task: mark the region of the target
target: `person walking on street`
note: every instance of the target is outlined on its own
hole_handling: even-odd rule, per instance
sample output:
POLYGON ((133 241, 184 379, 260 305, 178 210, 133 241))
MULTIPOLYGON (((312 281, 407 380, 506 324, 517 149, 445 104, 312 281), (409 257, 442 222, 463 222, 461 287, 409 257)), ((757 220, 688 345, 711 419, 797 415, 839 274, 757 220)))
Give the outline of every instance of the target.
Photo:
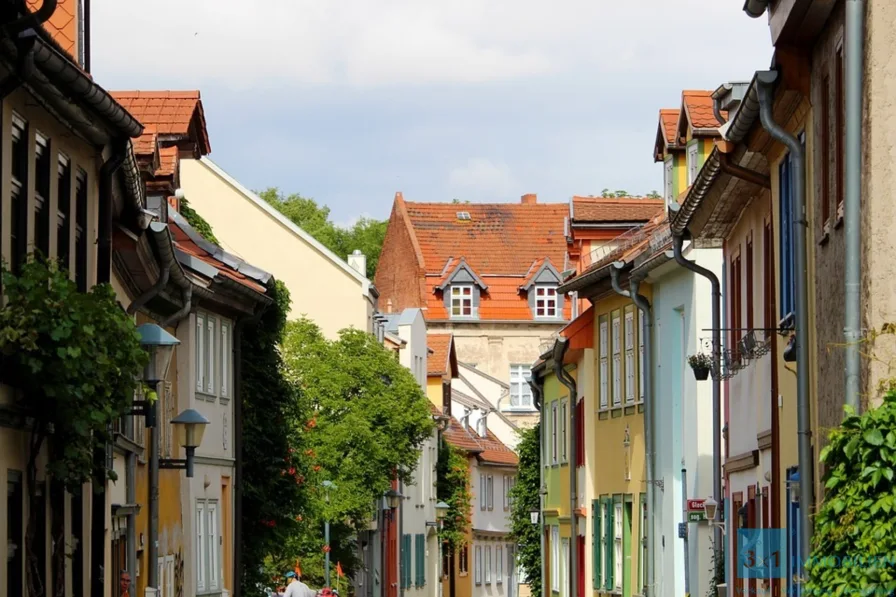
POLYGON ((283 597, 315 597, 315 592, 302 582, 293 571, 288 571, 285 576, 289 582, 283 597))

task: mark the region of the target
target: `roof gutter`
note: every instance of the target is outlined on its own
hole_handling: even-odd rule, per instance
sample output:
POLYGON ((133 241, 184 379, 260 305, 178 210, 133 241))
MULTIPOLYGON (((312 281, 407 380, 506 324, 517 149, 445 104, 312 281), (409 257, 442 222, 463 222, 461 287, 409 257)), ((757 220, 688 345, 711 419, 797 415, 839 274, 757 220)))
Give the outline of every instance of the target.
POLYGON ((743 11, 750 17, 755 19, 762 16, 768 7, 769 0, 746 0, 743 7, 743 11))
POLYGON ((564 368, 564 357, 568 349, 569 343, 568 338, 562 337, 556 340, 553 351, 553 357, 554 373, 569 392, 570 447, 568 456, 570 505, 570 545, 569 572, 569 597, 578 597, 578 552, 577 499, 578 495, 576 454, 578 438, 576 407, 578 392, 576 382, 564 368))
MULTIPOLYGON (((673 252, 675 261, 688 270, 707 279, 711 283, 712 301, 712 385, 713 402, 712 407, 712 432, 713 452, 712 457, 713 479, 713 498, 717 503, 722 504, 721 475, 721 359, 721 286, 718 277, 711 271, 684 257, 682 253, 683 237, 679 234, 673 234, 673 252)), ((717 558, 721 557, 723 542, 721 527, 714 526, 714 542, 713 549, 717 558)))
MULTIPOLYGON (((779 72, 771 70, 757 72, 760 106, 760 117, 762 125, 772 138, 785 146, 790 152, 792 167, 794 247, 795 330, 797 359, 797 401, 798 455, 799 473, 801 477, 800 491, 801 545, 810 545, 813 532, 810 512, 814 510, 814 460, 811 442, 811 428, 809 394, 809 306, 807 264, 805 169, 805 148, 801 142, 774 120, 773 109, 775 84, 779 72)), ((854 219, 854 226, 859 223, 854 219)))
POLYGON ((170 232, 167 224, 160 222, 154 222, 149 226, 159 253, 161 267, 169 269, 171 277, 175 284, 181 288, 183 300, 183 307, 160 323, 163 328, 171 325, 175 325, 189 313, 192 307, 193 284, 186 276, 176 257, 170 232))
POLYGON ((44 0, 41 6, 37 11, 31 12, 26 9, 26 14, 15 21, 6 26, 6 31, 9 36, 12 37, 30 27, 39 27, 51 17, 55 11, 57 6, 57 0, 44 0))

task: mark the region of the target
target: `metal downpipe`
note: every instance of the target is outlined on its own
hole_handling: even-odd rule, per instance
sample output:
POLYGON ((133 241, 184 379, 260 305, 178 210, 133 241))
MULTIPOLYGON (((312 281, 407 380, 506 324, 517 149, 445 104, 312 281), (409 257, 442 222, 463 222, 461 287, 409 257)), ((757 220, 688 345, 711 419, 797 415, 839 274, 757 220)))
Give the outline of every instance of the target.
POLYGON ((861 365, 859 345, 862 335, 861 312, 861 205, 862 125, 865 0, 846 0, 845 45, 846 62, 845 69, 846 85, 845 96, 846 126, 844 223, 845 245, 845 316, 844 335, 846 348, 845 361, 845 404, 855 409, 857 413, 861 411, 860 387, 860 369, 861 365))
POLYGON ((554 371, 558 379, 569 391, 569 401, 570 439, 567 457, 570 479, 569 483, 570 489, 570 533, 569 580, 570 584, 569 597, 578 597, 578 533, 577 498, 578 493, 577 472, 575 453, 578 439, 576 410, 577 394, 577 383, 565 370, 563 360, 569 345, 569 339, 562 337, 556 340, 553 353, 554 371))
MULTIPOLYGON (((814 478, 814 461, 811 442, 811 427, 809 397, 809 371, 807 259, 805 204, 805 151, 801 142, 777 123, 773 116, 774 84, 778 75, 777 71, 762 71, 757 74, 761 124, 771 137, 783 145, 790 151, 793 171, 793 191, 795 295, 795 326, 797 361, 797 399, 798 459, 800 478, 800 491, 801 545, 810 548, 812 535, 812 519, 809 513, 813 510, 814 478)), ((853 218, 853 225, 858 225, 857 218, 853 218)))
POLYGON ((539 500, 539 527, 541 567, 540 565, 541 595, 544 597, 545 585, 545 552, 544 509, 545 509, 543 488, 544 486, 544 475, 545 457, 543 448, 545 439, 544 432, 544 426, 545 414, 543 411, 543 380, 532 374, 529 384, 533 391, 534 400, 541 414, 539 421, 539 486, 538 490, 539 500))
MULTIPOLYGON (((713 363, 712 378, 712 385, 713 405, 712 409, 713 447, 712 465, 713 469, 713 499, 719 504, 723 503, 721 483, 721 383, 721 288, 719 279, 713 272, 685 258, 682 253, 683 237, 679 235, 673 235, 673 252, 675 261, 683 267, 707 279, 711 283, 712 303, 711 309, 712 329, 712 359, 713 363)), ((718 557, 723 550, 722 530, 720 526, 714 526, 713 533, 713 549, 718 557)))
POLYGON ((645 377, 644 400, 645 417, 647 421, 645 437, 648 480, 646 489, 648 496, 647 506, 648 510, 647 515, 651 525, 648 529, 648 553, 646 565, 647 581, 647 597, 655 597, 655 563, 656 533, 653 524, 656 507, 656 489, 655 438, 654 431, 656 427, 653 384, 654 380, 652 365, 652 339, 654 323, 651 305, 648 299, 639 293, 640 280, 630 279, 630 294, 633 301, 645 319, 644 353, 642 366, 646 372, 645 377))

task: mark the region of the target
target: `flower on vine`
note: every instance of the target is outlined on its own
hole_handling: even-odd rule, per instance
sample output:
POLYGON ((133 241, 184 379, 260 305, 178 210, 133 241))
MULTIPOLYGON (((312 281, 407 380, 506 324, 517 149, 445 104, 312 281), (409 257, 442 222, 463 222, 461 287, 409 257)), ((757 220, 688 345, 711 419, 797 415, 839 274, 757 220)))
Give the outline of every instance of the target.
POLYGON ((315 465, 313 468, 314 471, 317 472, 321 470, 321 466, 319 465, 315 465))
POLYGON ((289 470, 289 474, 294 476, 296 474, 296 470, 295 467, 290 467, 289 470))

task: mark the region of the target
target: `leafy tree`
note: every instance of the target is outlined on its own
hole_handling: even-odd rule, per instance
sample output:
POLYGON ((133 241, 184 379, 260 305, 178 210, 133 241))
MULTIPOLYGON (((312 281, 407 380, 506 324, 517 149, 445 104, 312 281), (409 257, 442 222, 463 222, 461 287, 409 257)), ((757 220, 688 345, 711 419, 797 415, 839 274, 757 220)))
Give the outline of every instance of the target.
POLYGON ((509 490, 512 499, 511 514, 511 532, 519 547, 519 561, 524 572, 533 597, 541 597, 542 592, 541 581, 541 570, 542 564, 540 527, 531 523, 530 511, 540 509, 540 465, 541 423, 520 431, 520 441, 517 447, 519 462, 516 484, 509 490))
POLYGON ((652 199, 662 199, 662 195, 657 191, 653 190, 647 194, 646 197, 652 199))
POLYGON ((215 244, 220 246, 220 243, 216 237, 210 224, 197 212, 191 207, 187 199, 184 198, 179 201, 179 213, 185 218, 192 228, 198 232, 205 239, 215 244))
POLYGON ((812 554, 805 566, 808 577, 804 590, 805 595, 844 595, 854 592, 865 595, 893 595, 896 589, 896 489, 896 392, 892 389, 887 392, 880 407, 866 411, 860 416, 848 408, 843 424, 831 433, 829 444, 821 451, 820 458, 827 471, 824 477, 826 496, 816 516, 812 554))
MULTIPOLYGON (((147 357, 133 322, 119 305, 114 291, 108 283, 95 286, 87 293, 79 292, 67 271, 58 268, 56 263, 34 258, 23 264, 18 275, 0 269, 7 303, 0 311, 0 371, 5 381, 18 389, 17 404, 31 420, 27 430, 27 487, 30 504, 25 536, 26 576, 29 595, 45 595, 46 570, 35 546, 38 519, 43 517, 44 499, 37 491, 38 462, 44 454, 50 493, 55 501, 64 502, 64 489, 79 495, 84 484, 93 481, 102 484, 117 477, 96 454, 103 453, 111 437, 112 424, 127 412, 147 357)), ((52 566, 55 579, 64 578, 63 549, 54 549, 52 566)), ((59 546, 64 540, 64 527, 54 518, 51 528, 53 544, 59 546)))
POLYGON ((323 521, 331 521, 331 560, 341 561, 349 573, 354 567, 351 540, 353 533, 367 524, 377 499, 390 488, 394 476, 407 484, 412 483, 411 472, 416 468, 420 445, 434 430, 429 402, 410 371, 404 367, 371 335, 355 329, 342 329, 338 340, 328 341, 313 322, 305 318, 288 323, 283 349, 285 370, 288 378, 302 390, 302 400, 308 413, 307 420, 293 432, 303 434, 303 457, 307 460, 309 505, 305 512, 303 537, 295 548, 314 551, 323 546, 323 521), (335 483, 337 489, 329 491, 328 500, 322 485, 325 480, 335 483))
POLYGON ((450 444, 443 437, 440 438, 437 468, 437 493, 438 499, 445 502, 449 507, 439 536, 447 545, 452 554, 456 549, 465 545, 467 541, 467 534, 471 520, 472 497, 469 486, 469 479, 470 471, 468 453, 450 444))
POLYGON ((256 585, 267 581, 258 566, 273 553, 279 555, 285 542, 301 531, 302 512, 307 506, 306 480, 308 475, 302 454, 303 440, 302 424, 305 419, 299 392, 284 376, 282 356, 279 350, 290 302, 288 290, 277 280, 268 286, 268 294, 275 302, 263 312, 259 321, 243 326, 240 341, 242 360, 242 454, 245 464, 241 481, 242 496, 242 588, 245 595, 257 594, 256 585))
POLYGON ((341 227, 331 221, 329 207, 320 205, 312 198, 305 198, 298 194, 284 195, 278 188, 272 187, 257 193, 261 198, 276 208, 293 222, 343 259, 356 250, 360 250, 367 257, 367 276, 372 279, 375 273, 386 232, 387 221, 368 218, 361 218, 348 228, 341 227))

